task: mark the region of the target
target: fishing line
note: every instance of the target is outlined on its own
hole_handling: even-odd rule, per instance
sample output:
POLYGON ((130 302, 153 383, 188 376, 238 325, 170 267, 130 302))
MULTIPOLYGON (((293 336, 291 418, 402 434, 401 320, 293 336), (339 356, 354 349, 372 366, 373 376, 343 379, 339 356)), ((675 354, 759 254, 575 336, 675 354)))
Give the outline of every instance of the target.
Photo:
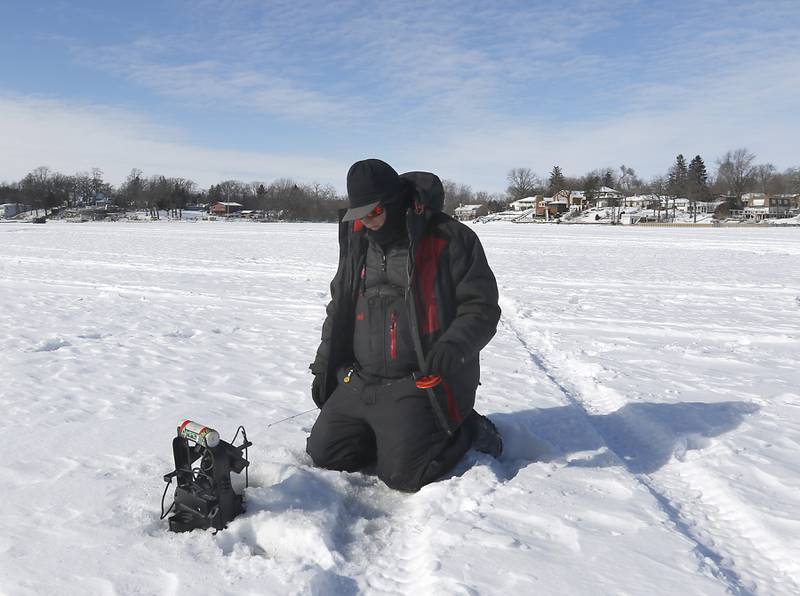
POLYGON ((276 421, 268 424, 266 428, 269 428, 280 423, 290 420, 309 413, 319 409, 315 407, 305 411, 276 421))

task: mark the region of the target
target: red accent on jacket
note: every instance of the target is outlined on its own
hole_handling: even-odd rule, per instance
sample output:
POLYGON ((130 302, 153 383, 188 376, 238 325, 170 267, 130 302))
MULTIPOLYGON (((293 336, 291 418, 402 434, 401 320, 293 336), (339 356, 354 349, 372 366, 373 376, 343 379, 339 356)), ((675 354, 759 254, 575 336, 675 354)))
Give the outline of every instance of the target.
POLYGON ((441 325, 439 318, 435 282, 438 271, 441 254, 447 246, 447 240, 429 235, 423 238, 417 247, 415 256, 417 265, 416 275, 418 284, 417 305, 419 317, 419 330, 421 335, 429 335, 440 329, 441 325))

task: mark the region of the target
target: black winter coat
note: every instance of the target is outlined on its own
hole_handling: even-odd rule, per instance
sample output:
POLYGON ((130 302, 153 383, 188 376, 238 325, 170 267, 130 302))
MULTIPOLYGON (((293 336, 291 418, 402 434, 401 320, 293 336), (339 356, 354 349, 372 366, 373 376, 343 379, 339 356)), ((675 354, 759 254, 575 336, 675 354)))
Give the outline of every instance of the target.
MULTIPOLYGON (((495 334, 500 315, 497 285, 477 236, 471 229, 442 212, 444 194, 441 182, 433 173, 414 172, 401 175, 409 186, 413 199, 406 215, 409 241, 408 284, 406 291, 406 301, 420 373, 425 373, 425 358, 436 341, 452 344, 464 358, 464 365, 452 376, 428 392, 434 411, 445 430, 453 432, 473 408, 480 376, 479 353, 495 334)), ((355 305, 368 244, 365 228, 357 221, 339 223, 340 250, 338 270, 331 284, 331 300, 326 309, 327 316, 323 325, 321 342, 311 369, 315 375, 321 375, 321 395, 317 405, 321 407, 336 388, 338 367, 352 365, 355 305)))

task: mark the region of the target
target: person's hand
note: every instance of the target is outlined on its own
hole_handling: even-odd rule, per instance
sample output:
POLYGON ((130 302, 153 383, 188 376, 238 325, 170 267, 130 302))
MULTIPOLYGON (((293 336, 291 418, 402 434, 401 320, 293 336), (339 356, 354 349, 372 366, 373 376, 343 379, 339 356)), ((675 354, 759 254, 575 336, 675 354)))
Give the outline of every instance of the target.
POLYGON ((320 408, 322 407, 323 403, 323 396, 324 388, 322 382, 324 375, 320 374, 315 374, 312 384, 311 392, 312 398, 315 404, 320 408))
POLYGON ((464 364, 464 358, 459 349, 454 345, 450 343, 437 342, 432 348, 427 357, 426 364, 428 374, 437 374, 444 377, 450 376, 464 364))

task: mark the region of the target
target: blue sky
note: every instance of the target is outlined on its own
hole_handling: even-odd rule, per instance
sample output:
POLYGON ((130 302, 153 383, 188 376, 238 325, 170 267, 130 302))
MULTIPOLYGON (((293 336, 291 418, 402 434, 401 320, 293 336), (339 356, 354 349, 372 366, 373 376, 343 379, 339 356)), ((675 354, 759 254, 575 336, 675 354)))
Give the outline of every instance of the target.
POLYGON ((800 164, 797 141, 800 124, 800 1, 550 2, 387 2, 276 0, 174 0, 129 2, 5 0, 0 6, 0 180, 15 180, 41 164, 68 173, 98 167, 117 185, 134 166, 150 174, 190 177, 203 186, 228 178, 269 181, 280 176, 331 184, 343 190, 346 170, 355 159, 380 156, 400 170, 429 170, 479 190, 502 191, 509 168, 529 167, 544 177, 555 163, 572 176, 596 167, 632 166, 645 179, 665 171, 677 153, 703 155, 710 167, 725 150, 744 146, 780 169, 800 164))

